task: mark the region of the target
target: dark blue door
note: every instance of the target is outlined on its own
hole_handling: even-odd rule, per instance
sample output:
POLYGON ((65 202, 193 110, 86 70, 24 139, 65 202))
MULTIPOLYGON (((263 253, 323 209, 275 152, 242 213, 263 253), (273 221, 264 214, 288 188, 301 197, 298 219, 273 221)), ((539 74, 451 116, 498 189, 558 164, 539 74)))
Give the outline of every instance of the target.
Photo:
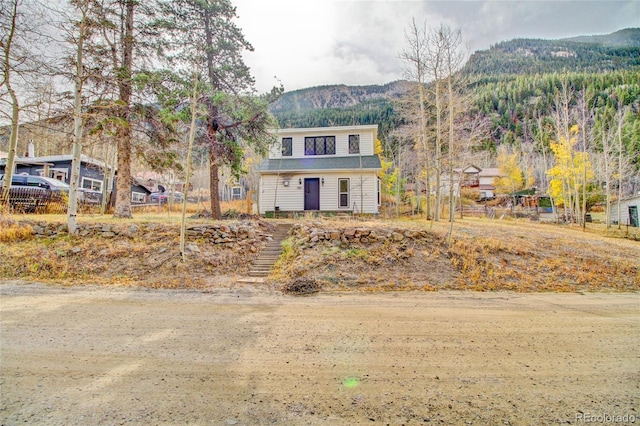
POLYGON ((320 178, 304 178, 304 210, 320 210, 320 196, 319 192, 320 186, 320 178))

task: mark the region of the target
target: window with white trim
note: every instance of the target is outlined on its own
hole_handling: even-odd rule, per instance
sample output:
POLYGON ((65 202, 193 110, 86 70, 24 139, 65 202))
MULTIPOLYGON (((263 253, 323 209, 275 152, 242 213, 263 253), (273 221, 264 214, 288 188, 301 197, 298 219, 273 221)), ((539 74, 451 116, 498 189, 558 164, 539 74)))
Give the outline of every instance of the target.
POLYGON ((232 198, 233 200, 237 200, 242 198, 242 188, 239 186, 235 186, 231 188, 232 198))
POLYGON ((292 140, 291 136, 286 138, 282 138, 282 148, 281 152, 282 156, 292 156, 292 140))
POLYGON ((144 193, 137 192, 133 192, 132 190, 131 197, 131 202, 134 203, 144 203, 146 198, 144 193))
POLYGON ((336 140, 335 136, 320 136, 318 137, 305 137, 305 155, 335 155, 336 151, 336 140))
POLYGON ((85 177, 82 178, 81 186, 82 188, 97 191, 101 191, 102 189, 102 180, 93 179, 85 177))
POLYGON ((345 179, 338 179, 339 199, 339 208, 349 208, 350 188, 350 180, 345 178, 345 179))
POLYGON ((359 154, 360 152, 359 145, 360 139, 359 135, 349 135, 349 154, 359 154))

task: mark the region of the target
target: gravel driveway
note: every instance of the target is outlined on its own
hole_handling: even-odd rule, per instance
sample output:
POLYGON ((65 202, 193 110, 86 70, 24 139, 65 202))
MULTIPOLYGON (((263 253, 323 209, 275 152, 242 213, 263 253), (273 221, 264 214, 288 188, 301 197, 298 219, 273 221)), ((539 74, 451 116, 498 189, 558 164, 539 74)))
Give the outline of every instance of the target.
POLYGON ((142 290, 91 286, 62 287, 6 281, 0 284, 0 356, 1 424, 89 425, 94 424, 193 424, 210 425, 305 424, 554 424, 613 419, 640 422, 640 298, 637 293, 537 294, 444 292, 432 293, 324 294, 300 298, 248 287, 203 291, 142 290))

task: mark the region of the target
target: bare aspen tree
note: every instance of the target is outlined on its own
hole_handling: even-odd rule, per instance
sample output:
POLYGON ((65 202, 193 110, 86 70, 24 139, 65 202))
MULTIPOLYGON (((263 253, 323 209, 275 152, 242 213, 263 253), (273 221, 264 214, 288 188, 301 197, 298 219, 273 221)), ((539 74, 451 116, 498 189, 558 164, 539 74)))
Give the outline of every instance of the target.
POLYGON ((427 64, 432 80, 435 109, 435 138, 434 142, 435 146, 433 159, 435 178, 435 202, 433 218, 434 221, 439 221, 441 216, 442 179, 442 118, 444 113, 442 103, 441 84, 441 80, 445 72, 443 69, 445 62, 445 48, 442 30, 446 27, 442 26, 436 29, 432 29, 429 34, 428 43, 428 60, 427 64))
POLYGON ((587 145, 588 141, 587 136, 587 128, 589 125, 589 120, 588 101, 585 88, 579 93, 578 100, 578 106, 580 120, 579 127, 581 132, 582 142, 582 152, 583 156, 582 169, 582 213, 580 217, 582 222, 583 230, 586 229, 587 191, 586 193, 587 185, 587 145))
POLYGON ((453 185, 454 179, 454 162, 455 140, 456 135, 454 127, 454 123, 456 115, 456 106, 454 96, 454 84, 455 74, 462 65, 464 60, 463 53, 460 51, 462 39, 460 30, 452 31, 449 27, 442 25, 438 31, 438 36, 443 47, 445 70, 445 77, 447 85, 448 97, 448 117, 449 129, 448 134, 449 178, 449 219, 450 223, 448 237, 449 244, 451 245, 453 229, 453 225, 455 218, 455 202, 453 185))
MULTIPOLYGON (((558 142, 566 141, 568 146, 571 139, 571 135, 570 131, 571 125, 571 119, 570 100, 573 95, 573 90, 568 85, 568 81, 562 80, 562 90, 556 93, 554 111, 554 119, 556 130, 556 135, 558 142)), ((562 177, 562 197, 564 204, 565 217, 572 219, 576 213, 572 211, 573 205, 573 195, 568 183, 565 174, 562 177)), ((573 149, 569 145, 568 164, 573 164, 573 149)), ((566 168, 566 165, 561 165, 561 167, 566 168)))
POLYGON ((43 51, 51 40, 42 29, 45 23, 42 14, 41 5, 36 1, 8 0, 0 2, 0 45, 2 57, 0 61, 0 86, 3 90, 0 94, 0 104, 9 106, 8 110, 0 107, 0 111, 10 111, 6 117, 10 122, 10 130, 8 156, 5 168, 5 184, 0 199, 8 204, 10 187, 15 166, 15 160, 17 153, 18 137, 21 115, 30 105, 26 100, 37 86, 36 82, 50 72, 50 55, 43 51))
POLYGON ((11 113, 11 128, 9 145, 9 149, 5 171, 5 183, 1 199, 8 203, 9 199, 9 193, 12 179, 15 160, 18 136, 20 108, 20 103, 14 87, 12 79, 14 70, 12 57, 15 47, 16 34, 18 22, 18 12, 19 0, 14 0, 11 2, 3 3, 2 9, 3 23, 2 27, 4 35, 2 38, 3 60, 2 65, 3 69, 2 82, 10 97, 11 113), (6 23, 3 21, 7 19, 6 23))
POLYGON ((621 227, 621 208, 622 192, 623 170, 623 134, 622 136, 623 129, 624 113, 624 109, 621 99, 618 103, 617 118, 617 128, 618 150, 618 191, 617 200, 618 204, 617 215, 618 229, 622 228, 621 227))
MULTIPOLYGON (((415 82, 418 89, 419 119, 420 128, 419 135, 420 145, 424 151, 425 167, 426 207, 426 215, 428 220, 431 216, 430 177, 431 164, 430 163, 425 112, 425 79, 428 44, 426 26, 419 27, 413 18, 409 32, 405 31, 405 37, 407 48, 401 53, 400 57, 407 65, 404 71, 406 77, 410 80, 415 82)), ((420 198, 418 194, 418 203, 420 203, 420 198)))
MULTIPOLYGON (((192 166, 192 152, 195 138, 197 113, 198 109, 199 84, 198 79, 198 75, 197 70, 194 71, 193 84, 193 89, 190 101, 190 111, 191 117, 188 138, 188 148, 186 160, 186 173, 185 186, 188 190, 191 182, 192 166)), ((187 196, 187 191, 185 191, 185 195, 182 202, 181 224, 180 243, 180 251, 184 262, 186 259, 185 247, 186 237, 186 218, 187 196)))
POLYGON ((88 17, 90 6, 90 0, 77 0, 71 2, 79 15, 75 34, 71 34, 71 42, 76 46, 75 55, 74 96, 73 118, 74 120, 74 129, 70 183, 70 190, 68 202, 67 217, 68 233, 75 234, 77 230, 78 193, 84 122, 82 112, 84 77, 84 58, 85 40, 89 34, 89 28, 88 17))
POLYGON ((604 168, 605 204, 605 222, 608 229, 611 225, 611 182, 613 154, 614 148, 612 143, 615 138, 613 134, 614 130, 612 125, 612 121, 614 118, 610 112, 609 108, 606 108, 598 115, 600 136, 602 152, 602 160, 604 164, 604 168))

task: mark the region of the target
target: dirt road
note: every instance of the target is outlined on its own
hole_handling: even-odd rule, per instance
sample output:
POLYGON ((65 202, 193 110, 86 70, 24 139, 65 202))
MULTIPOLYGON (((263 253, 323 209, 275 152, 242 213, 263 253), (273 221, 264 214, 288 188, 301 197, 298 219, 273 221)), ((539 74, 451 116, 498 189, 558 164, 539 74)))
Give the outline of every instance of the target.
POLYGON ((427 293, 335 294, 298 298, 245 287, 207 292, 100 288, 92 286, 68 288, 5 282, 0 285, 1 344, 0 351, 1 424, 49 424, 195 424, 210 425, 303 424, 550 424, 605 420, 640 420, 640 294, 538 294, 449 292, 427 293))

